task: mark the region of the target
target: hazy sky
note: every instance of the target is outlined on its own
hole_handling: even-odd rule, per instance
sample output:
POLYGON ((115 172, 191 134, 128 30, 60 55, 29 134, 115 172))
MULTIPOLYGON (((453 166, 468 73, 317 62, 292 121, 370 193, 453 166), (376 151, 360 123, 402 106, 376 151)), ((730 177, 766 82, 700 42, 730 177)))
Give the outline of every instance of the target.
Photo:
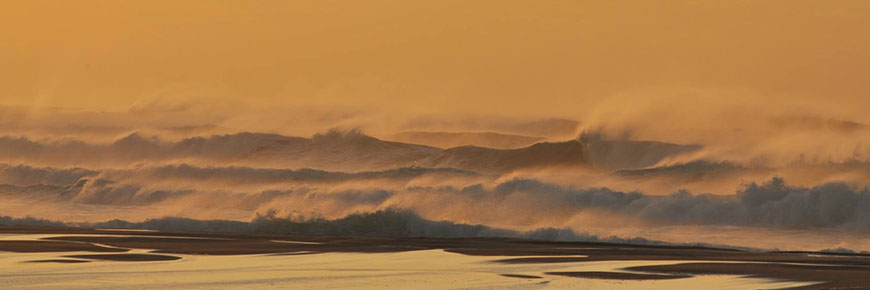
POLYGON ((254 103, 293 105, 303 104, 377 107, 385 110, 479 112, 562 115, 581 114, 600 101, 618 95, 655 99, 645 92, 689 88, 705 91, 734 91, 770 101, 812 101, 853 107, 867 104, 870 72, 870 1, 337 1, 14 1, 0 1, 0 104, 113 108, 127 108, 139 101, 160 98, 222 98, 254 103))

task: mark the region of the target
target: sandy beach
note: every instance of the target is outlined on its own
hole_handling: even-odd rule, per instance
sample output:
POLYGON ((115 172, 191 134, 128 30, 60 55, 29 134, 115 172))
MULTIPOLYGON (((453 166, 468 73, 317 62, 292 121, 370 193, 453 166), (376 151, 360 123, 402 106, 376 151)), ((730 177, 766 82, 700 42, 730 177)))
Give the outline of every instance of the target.
POLYGON ((244 288, 345 289, 404 288, 427 289, 516 289, 539 288, 575 289, 666 289, 703 287, 714 289, 859 289, 870 282, 870 257, 858 255, 830 255, 814 253, 756 252, 698 247, 652 246, 599 243, 561 242, 491 238, 440 239, 426 238, 365 238, 139 231, 128 230, 0 226, 0 282, 12 289, 43 289, 47 287, 119 289, 141 289, 162 287, 196 289, 244 288))

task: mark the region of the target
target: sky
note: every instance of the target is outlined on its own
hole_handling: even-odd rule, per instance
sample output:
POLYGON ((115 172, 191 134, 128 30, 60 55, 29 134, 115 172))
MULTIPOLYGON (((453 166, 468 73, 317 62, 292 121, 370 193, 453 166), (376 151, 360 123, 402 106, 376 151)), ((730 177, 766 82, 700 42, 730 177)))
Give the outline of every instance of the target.
POLYGON ((152 100, 226 100, 253 105, 310 106, 376 108, 385 112, 488 114, 551 116, 581 119, 605 108, 622 108, 676 98, 684 111, 705 111, 736 99, 748 107, 759 106, 819 109, 841 119, 867 119, 860 108, 870 104, 867 85, 870 74, 869 1, 550 1, 545 5, 535 1, 53 1, 38 0, 0 2, 0 105, 35 107, 71 107, 121 111, 152 100))

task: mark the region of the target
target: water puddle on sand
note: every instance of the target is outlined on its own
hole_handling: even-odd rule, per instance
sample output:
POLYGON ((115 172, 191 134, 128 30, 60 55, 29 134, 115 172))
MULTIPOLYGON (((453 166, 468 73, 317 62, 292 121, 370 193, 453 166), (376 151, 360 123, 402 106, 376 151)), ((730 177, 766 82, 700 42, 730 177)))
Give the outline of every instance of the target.
MULTIPOLYGON (((328 253, 304 255, 243 255, 223 256, 177 255, 183 259, 174 261, 124 262, 93 261, 85 263, 29 263, 27 261, 61 259, 68 255, 94 254, 85 252, 37 253, 0 253, 0 285, 16 289, 38 289, 53 288, 76 289, 101 289, 206 288, 258 289, 269 287, 304 289, 320 288, 337 289, 382 289, 387 288, 416 289, 522 289, 542 287, 560 289, 769 289, 804 286, 813 283, 776 281, 768 279, 723 275, 697 276, 681 279, 659 280, 611 280, 578 278, 544 274, 546 272, 589 271, 624 272, 621 268, 648 265, 672 264, 690 261, 609 261, 533 264, 506 264, 492 262, 500 259, 517 257, 493 256, 471 256, 436 250, 424 250, 395 253, 328 253)), ((147 250, 134 250, 129 253, 147 253, 147 250)))

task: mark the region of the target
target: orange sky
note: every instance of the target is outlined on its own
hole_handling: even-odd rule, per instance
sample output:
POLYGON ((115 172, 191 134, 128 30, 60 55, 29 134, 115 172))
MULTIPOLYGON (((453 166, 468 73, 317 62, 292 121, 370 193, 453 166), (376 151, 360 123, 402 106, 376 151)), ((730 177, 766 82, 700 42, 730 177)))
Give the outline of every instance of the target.
POLYGON ((741 92, 770 101, 808 101, 852 107, 869 105, 870 51, 870 1, 363 1, 12 1, 0 1, 0 104, 113 108, 127 108, 139 101, 157 98, 222 98, 254 103, 293 105, 303 104, 375 107, 393 111, 490 112, 567 116, 589 112, 591 106, 615 95, 635 94, 642 98, 655 98, 644 92, 686 88, 741 92))

